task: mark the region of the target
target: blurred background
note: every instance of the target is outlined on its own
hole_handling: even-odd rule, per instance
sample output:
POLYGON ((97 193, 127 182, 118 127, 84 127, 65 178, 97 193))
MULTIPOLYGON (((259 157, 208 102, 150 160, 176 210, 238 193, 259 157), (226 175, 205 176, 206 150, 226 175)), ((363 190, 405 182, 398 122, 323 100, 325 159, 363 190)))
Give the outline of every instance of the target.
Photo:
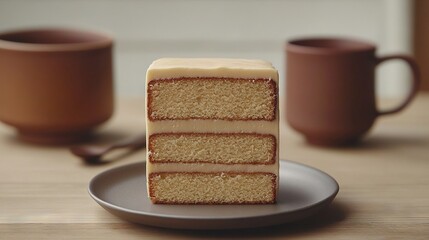
MULTIPOLYGON (((421 64, 428 63, 428 48, 422 45, 429 37, 423 23, 429 14, 429 1, 419 0, 290 0, 142 0, 73 0, 0 0, 0 31, 34 27, 69 27, 108 32, 115 37, 115 83, 117 96, 144 96, 145 71, 153 60, 162 57, 227 57, 264 59, 272 62, 279 71, 281 80, 284 80, 285 70, 284 44, 289 39, 311 36, 338 36, 353 37, 373 42, 378 45, 378 55, 398 53, 416 54, 421 64)), ((384 64, 377 72, 377 91, 383 98, 400 98, 406 94, 409 86, 409 71, 404 64, 395 61, 384 64)), ((281 95, 285 91, 281 85, 281 95)))

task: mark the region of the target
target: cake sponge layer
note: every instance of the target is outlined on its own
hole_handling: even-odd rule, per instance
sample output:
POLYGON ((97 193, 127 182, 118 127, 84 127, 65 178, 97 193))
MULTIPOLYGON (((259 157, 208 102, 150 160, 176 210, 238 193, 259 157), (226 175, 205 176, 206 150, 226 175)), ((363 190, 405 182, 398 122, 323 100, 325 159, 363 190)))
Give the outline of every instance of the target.
POLYGON ((195 172, 177 173, 151 173, 149 176, 149 195, 153 203, 176 204, 256 204, 275 203, 276 187, 276 175, 269 173, 201 173, 195 172))
POLYGON ((207 163, 230 164, 274 164, 276 155, 276 139, 273 135, 265 134, 254 134, 238 133, 232 134, 196 133, 164 133, 160 134, 154 134, 149 137, 149 161, 155 163, 207 163))
POLYGON ((148 117, 151 121, 162 120, 208 119, 233 120, 266 120, 270 121, 275 119, 277 100, 277 89, 276 82, 270 79, 244 79, 222 78, 177 78, 175 79, 153 80, 148 83, 148 117))

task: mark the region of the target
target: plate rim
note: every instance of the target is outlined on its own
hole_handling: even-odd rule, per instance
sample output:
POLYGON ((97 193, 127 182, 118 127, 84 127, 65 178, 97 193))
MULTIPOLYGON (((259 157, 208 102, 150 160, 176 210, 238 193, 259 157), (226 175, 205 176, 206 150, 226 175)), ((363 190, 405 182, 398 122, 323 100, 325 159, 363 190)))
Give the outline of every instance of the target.
POLYGON ((237 220, 244 219, 248 220, 253 218, 276 217, 283 215, 290 215, 299 212, 314 208, 316 206, 331 202, 335 198, 339 191, 339 185, 337 181, 331 176, 325 172, 317 168, 300 163, 288 160, 281 159, 279 163, 286 162, 302 168, 306 168, 319 173, 323 175, 329 179, 333 184, 335 188, 333 192, 327 197, 318 202, 306 206, 301 208, 293 209, 292 211, 264 214, 252 216, 238 217, 231 216, 223 217, 194 216, 187 216, 145 212, 130 209, 115 205, 104 200, 95 195, 93 191, 94 185, 97 180, 105 175, 118 171, 123 168, 128 168, 135 165, 146 165, 146 161, 137 162, 111 168, 107 170, 103 171, 92 177, 87 188, 89 195, 99 204, 103 207, 107 207, 113 209, 113 210, 146 217, 153 217, 165 219, 186 220, 211 220, 215 221, 222 220, 237 220))

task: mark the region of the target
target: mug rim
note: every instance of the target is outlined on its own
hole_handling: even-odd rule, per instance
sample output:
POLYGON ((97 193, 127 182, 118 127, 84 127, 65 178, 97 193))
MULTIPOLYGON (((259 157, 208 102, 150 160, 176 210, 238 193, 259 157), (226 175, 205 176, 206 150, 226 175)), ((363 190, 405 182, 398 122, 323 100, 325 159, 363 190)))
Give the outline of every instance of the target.
POLYGON ((286 51, 315 54, 340 54, 347 53, 370 52, 374 52, 377 46, 373 43, 368 41, 358 39, 341 37, 308 37, 306 38, 300 38, 288 40, 286 46, 286 51))
POLYGON ((5 49, 9 50, 22 51, 47 52, 70 51, 82 51, 101 48, 113 45, 114 38, 109 33, 95 31, 76 29, 72 28, 52 27, 45 27, 41 28, 35 28, 21 29, 2 32, 0 34, 0 49, 5 49), (82 37, 81 41, 59 42, 54 43, 26 42, 4 39, 5 37, 28 36, 36 35, 39 34, 68 34, 82 37), (88 38, 85 41, 84 37, 88 38))

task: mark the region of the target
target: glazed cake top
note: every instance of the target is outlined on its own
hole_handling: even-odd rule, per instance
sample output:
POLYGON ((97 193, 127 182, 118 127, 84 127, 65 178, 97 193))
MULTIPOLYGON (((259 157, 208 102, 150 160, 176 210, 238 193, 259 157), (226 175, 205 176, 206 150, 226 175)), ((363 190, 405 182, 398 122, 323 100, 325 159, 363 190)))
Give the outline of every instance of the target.
POLYGON ((271 63, 263 60, 237 59, 217 58, 163 58, 156 60, 149 66, 146 77, 147 81, 158 79, 165 79, 189 77, 203 77, 226 78, 269 79, 276 81, 278 80, 278 73, 271 63))

